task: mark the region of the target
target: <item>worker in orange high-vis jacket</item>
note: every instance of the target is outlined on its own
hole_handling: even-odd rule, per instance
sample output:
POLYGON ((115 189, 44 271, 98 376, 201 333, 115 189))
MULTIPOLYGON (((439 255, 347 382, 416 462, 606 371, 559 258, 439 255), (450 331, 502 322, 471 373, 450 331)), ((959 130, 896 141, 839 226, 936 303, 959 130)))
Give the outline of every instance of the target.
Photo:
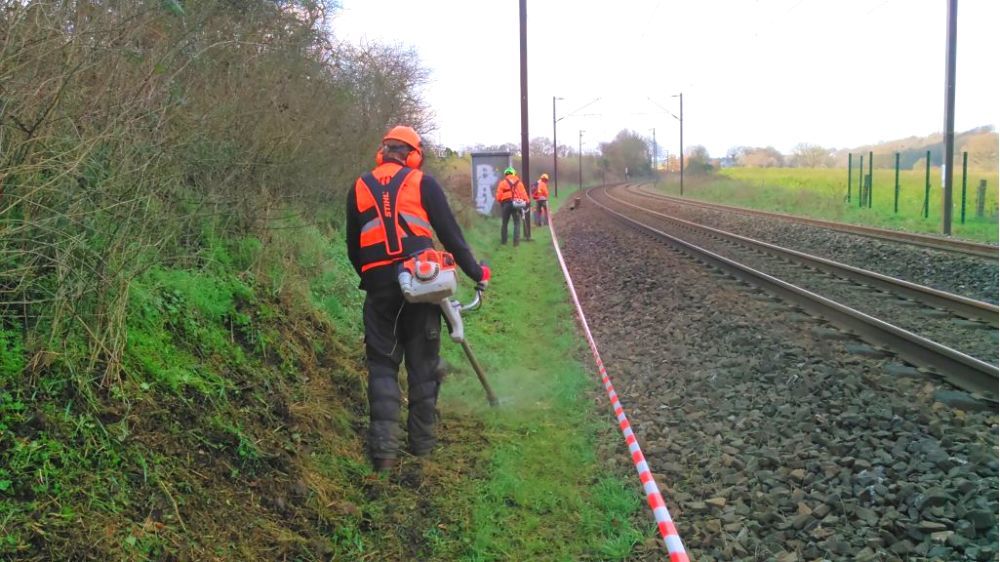
POLYGON ((477 263, 451 210, 442 188, 434 178, 421 171, 422 151, 420 136, 410 127, 396 126, 386 134, 376 155, 376 167, 358 178, 348 192, 346 211, 346 240, 348 256, 360 278, 360 288, 366 292, 363 313, 367 365, 369 374, 368 391, 370 423, 368 431, 368 453, 376 471, 388 470, 396 465, 400 446, 401 390, 397 380, 400 363, 405 360, 408 379, 408 406, 407 435, 410 453, 426 457, 435 445, 436 405, 440 382, 438 375, 442 312, 437 304, 406 302, 398 281, 398 265, 415 253, 433 247, 434 233, 466 275, 478 283, 477 288, 484 290, 490 278, 489 267, 477 263))
POLYGON ((513 238, 513 246, 519 246, 522 210, 530 204, 528 195, 524 185, 513 167, 509 167, 504 170, 504 177, 498 183, 495 195, 496 200, 500 203, 502 216, 501 239, 501 244, 506 244, 508 236, 508 226, 509 220, 513 216, 514 227, 513 238))
POLYGON ((547 184, 549 177, 547 173, 543 173, 533 187, 532 196, 536 205, 535 220, 536 226, 548 225, 548 213, 547 204, 549 193, 547 184))

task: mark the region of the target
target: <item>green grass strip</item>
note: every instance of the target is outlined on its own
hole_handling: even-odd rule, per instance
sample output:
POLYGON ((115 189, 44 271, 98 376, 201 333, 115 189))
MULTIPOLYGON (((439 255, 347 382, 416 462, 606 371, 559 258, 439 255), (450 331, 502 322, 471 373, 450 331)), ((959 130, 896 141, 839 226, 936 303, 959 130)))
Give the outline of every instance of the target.
MULTIPOLYGON (((624 560, 644 535, 633 525, 644 506, 627 472, 608 472, 598 453, 598 445, 615 440, 609 420, 591 398, 597 386, 583 341, 575 328, 574 317, 547 228, 533 228, 533 240, 516 247, 499 245, 499 220, 490 218, 466 232, 474 248, 489 261, 495 275, 481 310, 465 315, 467 337, 501 402, 500 408, 490 408, 475 376, 456 377, 445 385, 441 409, 480 417, 486 425, 490 447, 487 478, 464 483, 453 497, 440 500, 439 510, 448 510, 447 502, 471 502, 471 519, 458 550, 454 544, 440 544, 435 554, 442 559, 483 560, 624 560)), ((447 360, 472 373, 458 344, 444 343, 447 360)))
MULTIPOLYGON (((770 168, 731 168, 705 176, 685 176, 685 197, 713 202, 834 221, 929 234, 942 234, 942 193, 940 168, 931 171, 928 218, 924 218, 925 174, 924 170, 900 170, 898 210, 896 208, 894 169, 874 169, 873 206, 861 208, 858 204, 858 173, 855 167, 850 203, 846 201, 848 176, 846 169, 770 168)), ((998 239, 997 172, 970 171, 967 190, 965 223, 961 224, 961 179, 960 174, 954 179, 952 227, 953 235, 959 238, 995 244, 998 239), (987 180, 983 217, 976 217, 976 187, 981 179, 987 180)), ((676 177, 658 184, 659 188, 670 194, 678 194, 676 177)))

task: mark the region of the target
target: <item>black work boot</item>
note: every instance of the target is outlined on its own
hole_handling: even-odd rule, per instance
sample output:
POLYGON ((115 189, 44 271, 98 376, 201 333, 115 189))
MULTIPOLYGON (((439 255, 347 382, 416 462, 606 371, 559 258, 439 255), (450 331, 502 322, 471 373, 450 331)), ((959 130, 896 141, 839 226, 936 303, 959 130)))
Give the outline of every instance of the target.
POLYGON ((381 473, 389 471, 395 468, 397 464, 397 459, 393 458, 381 458, 377 459, 372 459, 373 467, 376 473, 381 473))

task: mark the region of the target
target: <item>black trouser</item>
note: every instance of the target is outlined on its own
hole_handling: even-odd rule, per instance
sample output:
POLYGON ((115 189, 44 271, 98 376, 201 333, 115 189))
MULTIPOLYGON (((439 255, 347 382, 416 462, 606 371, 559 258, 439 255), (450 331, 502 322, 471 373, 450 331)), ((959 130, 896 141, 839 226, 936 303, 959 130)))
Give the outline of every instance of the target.
POLYGON ((501 243, 506 245, 508 234, 508 225, 509 219, 513 216, 514 229, 513 236, 513 243, 516 247, 519 243, 521 227, 521 210, 514 207, 513 202, 509 200, 502 203, 502 216, 501 243))
POLYGON ((548 221, 547 200, 537 200, 536 203, 536 212, 535 217, 536 225, 540 226, 544 224, 547 225, 548 221))
POLYGON ((398 378, 399 365, 404 358, 408 377, 408 411, 407 428, 410 451, 417 455, 428 454, 436 443, 434 428, 437 416, 436 405, 440 383, 437 373, 440 347, 441 311, 437 304, 418 304, 405 302, 399 287, 395 285, 367 293, 364 308, 366 354, 369 372, 368 393, 370 412, 370 424, 368 436, 368 452, 372 459, 396 458, 399 446, 401 394, 398 378))

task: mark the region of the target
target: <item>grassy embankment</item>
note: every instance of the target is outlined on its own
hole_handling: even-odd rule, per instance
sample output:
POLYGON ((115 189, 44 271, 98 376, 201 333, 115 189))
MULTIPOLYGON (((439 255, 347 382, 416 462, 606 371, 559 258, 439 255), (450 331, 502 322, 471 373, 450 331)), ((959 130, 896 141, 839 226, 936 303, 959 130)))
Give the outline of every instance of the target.
POLYGON ((634 552, 648 517, 602 399, 583 348, 546 232, 535 232, 538 241, 515 249, 497 245, 497 220, 467 220, 470 241, 496 273, 483 309, 467 316, 468 336, 503 404, 491 410, 458 345, 445 340, 444 353, 455 368, 442 393, 442 448, 424 466, 406 458, 399 472, 380 477, 372 474, 363 456, 364 386, 359 320, 361 299, 336 230, 285 221, 268 241, 214 239, 197 268, 155 267, 134 281, 129 292, 125 376, 104 395, 88 373, 67 374, 27 360, 22 336, 6 330, 0 339, 0 553, 2 559, 203 560, 537 560, 622 559, 634 552))
MULTIPOLYGON (((330 35, 329 9, 289 9, 285 2, 207 0, 199 2, 5 3, 0 53, 3 100, 0 124, 0 560, 37 561, 62 560, 377 560, 582 558, 623 556, 637 536, 628 523, 642 505, 625 480, 605 477, 595 449, 609 430, 585 395, 593 380, 577 357, 571 317, 512 300, 509 282, 534 278, 520 293, 564 300, 561 282, 549 275, 542 246, 522 249, 518 268, 498 257, 498 280, 474 341, 501 390, 526 388, 540 378, 531 407, 514 400, 499 413, 449 396, 444 401, 446 447, 420 472, 410 460, 391 478, 373 477, 363 454, 366 402, 358 282, 343 253, 341 201, 359 171, 368 167, 383 132, 399 122, 427 131, 432 110, 420 98, 428 76, 412 51, 374 44, 354 47, 330 35), (556 358, 533 353, 526 326, 555 335, 548 348, 556 358), (523 348, 505 336, 524 336, 523 348)), ((469 162, 455 161, 451 174, 437 174, 446 185, 469 186, 469 162)), ((429 150, 427 169, 445 168, 429 150)), ((465 215, 470 230, 488 227, 465 215)))
MULTIPOLYGON (((925 188, 925 171, 900 170, 899 212, 894 212, 895 177, 893 169, 874 169, 872 208, 859 208, 857 169, 852 182, 852 196, 850 204, 845 200, 847 192, 847 169, 762 168, 729 168, 707 176, 685 176, 685 196, 709 201, 844 222, 923 233, 940 234, 942 197, 940 168, 932 169, 928 219, 922 213, 925 188)), ((961 177, 959 169, 954 188, 953 236, 975 241, 998 243, 997 172, 969 171, 967 183, 966 222, 961 225, 961 177), (987 179, 984 218, 975 217, 976 189, 980 179, 987 179)), ((661 182, 661 188, 676 195, 678 188, 675 175, 668 182, 661 182)))

